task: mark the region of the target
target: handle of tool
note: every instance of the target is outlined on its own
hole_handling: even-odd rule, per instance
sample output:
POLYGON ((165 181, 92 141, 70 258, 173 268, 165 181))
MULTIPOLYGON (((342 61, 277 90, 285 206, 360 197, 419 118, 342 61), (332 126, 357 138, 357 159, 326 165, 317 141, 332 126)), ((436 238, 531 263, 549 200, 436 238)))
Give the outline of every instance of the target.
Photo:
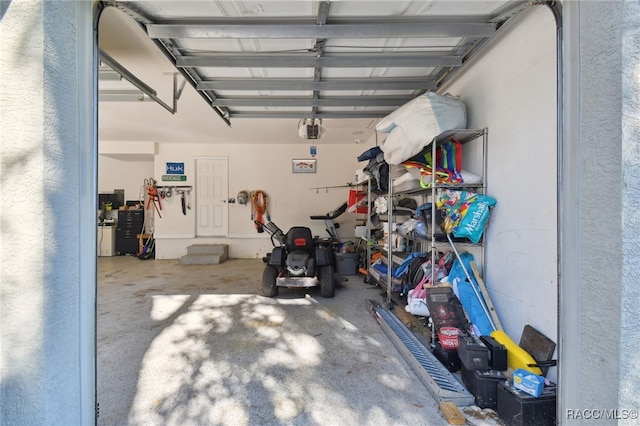
POLYGON ((483 297, 475 286, 473 281, 462 260, 449 234, 447 234, 447 238, 466 277, 482 309, 492 328, 496 330, 497 328, 489 311, 487 307, 483 297))

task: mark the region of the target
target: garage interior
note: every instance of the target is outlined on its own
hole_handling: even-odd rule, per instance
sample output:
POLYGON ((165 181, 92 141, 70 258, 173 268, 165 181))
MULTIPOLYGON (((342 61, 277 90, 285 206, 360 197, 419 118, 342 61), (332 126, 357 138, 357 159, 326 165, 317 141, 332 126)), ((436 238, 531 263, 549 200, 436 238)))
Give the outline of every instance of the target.
MULTIPOLYGON (((106 1, 99 22, 99 122, 98 193, 107 194, 123 188, 125 201, 141 201, 147 226, 154 239, 154 259, 143 261, 131 256, 99 256, 98 329, 125 332, 118 327, 100 327, 118 303, 112 286, 126 285, 141 291, 139 301, 147 317, 156 300, 172 300, 177 313, 187 313, 187 306, 197 306, 196 295, 237 294, 220 288, 214 270, 242 262, 253 277, 227 283, 233 289, 242 282, 238 307, 244 309, 259 298, 263 256, 273 248, 268 235, 256 232, 250 204, 236 202, 241 192, 265 191, 269 196, 268 215, 283 228, 307 225, 315 235, 325 235, 325 224, 309 217, 327 213, 347 200, 350 190, 366 190, 366 185, 357 185, 356 171, 367 165, 357 158, 371 148, 383 145, 387 135, 375 129, 379 121, 424 93, 452 94, 466 106, 467 129, 487 129, 485 193, 498 200, 486 229, 480 264, 483 278, 505 332, 518 343, 526 325, 533 326, 551 340, 558 343, 558 143, 557 24, 548 2, 346 1, 332 2, 250 1, 182 2, 160 1, 106 1), (207 159, 224 168, 221 226, 213 231, 199 227, 198 169, 207 159), (161 209, 149 208, 146 182, 152 177, 160 190, 174 184, 163 180, 169 163, 183 165, 186 180, 175 185, 191 189, 191 209, 185 210, 178 194, 160 199, 161 209), (182 265, 180 260, 194 244, 226 244, 229 260, 220 265, 182 265), (136 284, 109 280, 131 266, 134 261, 151 271, 136 284), (178 279, 159 289, 154 283, 175 270, 188 271, 191 288, 179 290, 178 279), (314 159, 315 173, 292 173, 296 159, 314 159), (190 303, 178 307, 186 294, 190 303)), ((347 330, 355 325, 359 338, 388 350, 379 359, 370 354, 365 359, 378 374, 383 368, 393 385, 421 395, 409 417, 387 419, 388 423, 400 423, 435 424, 447 424, 435 400, 411 372, 368 311, 365 295, 384 300, 375 282, 366 282, 362 274, 354 274, 336 290, 335 299, 321 299, 315 306, 304 293, 283 291, 274 299, 265 299, 265 309, 300 301, 317 309, 314 315, 328 317, 347 330)), ((282 405, 270 405, 272 412, 219 420, 221 424, 327 423, 301 408, 301 400, 275 392, 282 405)), ((339 240, 358 242, 354 232, 364 216, 347 212, 339 218, 339 240)), ((480 169, 480 148, 472 144, 464 153, 464 165, 480 169)), ((118 371, 117 354, 102 357, 98 341, 99 366, 109 358, 108 371, 118 371)), ((164 421, 189 422, 188 413, 164 412, 164 421)), ((379 413, 373 411, 353 422, 371 424, 379 413)), ((236 407, 216 405, 216 416, 228 409, 237 415, 236 407)), ((545 375, 551 382, 557 382, 556 366, 545 375)), ((198 389, 181 389, 181 399, 198 389)), ((145 407, 152 413, 167 406, 145 407)), ((130 410, 128 422, 137 421, 130 410)), ((246 350, 266 350, 254 345, 246 350)))

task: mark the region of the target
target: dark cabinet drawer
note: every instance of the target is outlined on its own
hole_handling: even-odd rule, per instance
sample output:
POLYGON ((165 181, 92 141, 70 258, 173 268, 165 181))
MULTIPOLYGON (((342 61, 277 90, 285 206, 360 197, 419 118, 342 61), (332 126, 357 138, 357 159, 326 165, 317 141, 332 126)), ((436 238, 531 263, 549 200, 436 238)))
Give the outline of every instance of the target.
POLYGON ((118 221, 116 229, 116 246, 115 251, 117 255, 138 254, 139 244, 137 235, 143 233, 144 215, 144 210, 126 210, 124 211, 118 211, 118 221))

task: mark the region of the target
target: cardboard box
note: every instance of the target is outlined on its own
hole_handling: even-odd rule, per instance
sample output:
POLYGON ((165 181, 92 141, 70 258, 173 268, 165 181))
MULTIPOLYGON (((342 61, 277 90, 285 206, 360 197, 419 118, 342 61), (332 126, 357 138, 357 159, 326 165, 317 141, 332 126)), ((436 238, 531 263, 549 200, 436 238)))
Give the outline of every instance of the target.
POLYGON ((527 393, 535 397, 539 397, 544 390, 544 377, 534 374, 526 370, 522 369, 516 369, 513 374, 513 385, 515 388, 527 393))

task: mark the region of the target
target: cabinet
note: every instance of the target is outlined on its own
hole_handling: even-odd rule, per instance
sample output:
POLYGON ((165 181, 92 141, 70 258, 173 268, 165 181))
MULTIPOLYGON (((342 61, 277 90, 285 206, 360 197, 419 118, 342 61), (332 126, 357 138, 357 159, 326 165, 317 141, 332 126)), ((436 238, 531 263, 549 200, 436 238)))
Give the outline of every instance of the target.
POLYGON ((97 231, 97 240, 98 256, 114 256, 115 252, 115 226, 99 225, 97 231))
POLYGON ((116 228, 116 239, 115 250, 117 255, 137 254, 139 248, 137 235, 143 233, 144 219, 144 210, 118 210, 118 220, 116 228))
MULTIPOLYGON (((463 190, 484 194, 486 189, 486 159, 488 130, 484 129, 460 129, 447 131, 436 137, 428 144, 418 156, 430 155, 434 160, 438 155, 438 148, 453 138, 464 148, 466 155, 463 169, 467 173, 472 172, 475 179, 466 179, 462 182, 454 182, 438 179, 436 173, 423 177, 420 185, 414 185, 411 189, 397 190, 394 175, 390 173, 387 197, 388 203, 388 224, 398 221, 398 212, 393 199, 400 196, 411 196, 420 200, 419 204, 431 203, 430 225, 425 236, 421 236, 401 234, 397 231, 390 229, 387 235, 386 245, 388 249, 386 255, 387 272, 385 277, 376 270, 369 274, 387 289, 387 303, 390 304, 393 284, 392 267, 403 262, 407 254, 397 249, 393 242, 398 236, 407 240, 407 246, 414 252, 431 253, 431 264, 435 265, 438 252, 450 249, 456 250, 456 245, 464 246, 465 250, 471 252, 483 267, 484 265, 484 238, 476 244, 466 239, 456 239, 455 243, 451 236, 440 232, 440 225, 437 221, 437 213, 436 201, 444 189, 463 190)), ((432 276, 432 282, 437 281, 432 276)), ((434 267, 431 274, 435 273, 434 267)))

